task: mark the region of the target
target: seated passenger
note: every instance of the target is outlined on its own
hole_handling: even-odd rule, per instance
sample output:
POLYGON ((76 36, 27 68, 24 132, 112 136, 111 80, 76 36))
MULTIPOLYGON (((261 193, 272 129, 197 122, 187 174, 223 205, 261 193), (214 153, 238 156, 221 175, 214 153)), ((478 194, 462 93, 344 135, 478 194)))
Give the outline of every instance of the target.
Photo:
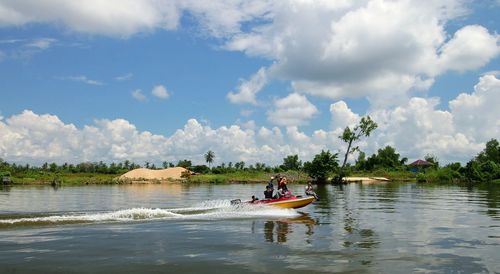
POLYGON ((266 187, 267 190, 268 187, 271 188, 272 191, 274 191, 273 180, 275 180, 276 177, 272 176, 266 187))
POLYGON ((273 189, 271 187, 267 186, 266 185, 266 190, 264 192, 265 199, 272 199, 273 197, 273 189))
POLYGON ((279 187, 277 188, 282 189, 283 194, 284 193, 288 192, 287 182, 288 182, 286 177, 282 177, 279 183, 279 187))
POLYGON ((308 196, 314 196, 316 200, 319 200, 319 197, 315 192, 311 183, 312 182, 309 182, 305 189, 305 194, 308 196))

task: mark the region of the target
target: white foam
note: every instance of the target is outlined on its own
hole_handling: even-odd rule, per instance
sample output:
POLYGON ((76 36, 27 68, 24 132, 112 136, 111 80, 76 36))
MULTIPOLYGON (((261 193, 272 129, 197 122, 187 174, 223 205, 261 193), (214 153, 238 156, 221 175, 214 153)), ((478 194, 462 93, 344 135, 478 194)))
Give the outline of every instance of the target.
POLYGON ((229 200, 216 200, 214 201, 207 201, 197 204, 193 207, 170 209, 150 208, 134 208, 109 212, 91 213, 74 213, 63 215, 57 215, 37 217, 32 217, 8 219, 0 219, 0 224, 33 223, 47 223, 82 222, 125 222, 142 220, 179 219, 198 220, 234 219, 267 217, 296 217, 301 215, 292 209, 284 209, 261 205, 240 204, 235 206, 231 205, 229 200))
POLYGON ((182 215, 163 209, 133 208, 131 209, 121 210, 110 212, 87 214, 81 213, 83 214, 58 215, 41 217, 19 218, 15 219, 6 219, 0 220, 0 223, 8 224, 23 223, 30 223, 51 222, 55 223, 60 222, 94 222, 117 221, 128 221, 150 219, 156 219, 178 217, 182 215))

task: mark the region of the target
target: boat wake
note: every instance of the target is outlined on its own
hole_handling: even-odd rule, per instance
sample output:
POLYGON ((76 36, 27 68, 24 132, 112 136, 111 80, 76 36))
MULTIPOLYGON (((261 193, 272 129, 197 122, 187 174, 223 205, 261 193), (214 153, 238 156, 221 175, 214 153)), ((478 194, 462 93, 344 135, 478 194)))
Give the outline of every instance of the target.
POLYGON ((267 217, 274 218, 292 218, 301 215, 293 209, 284 209, 260 205, 231 205, 230 200, 215 200, 202 202, 191 207, 167 209, 157 208, 133 208, 113 211, 99 212, 85 212, 55 213, 41 213, 18 215, 0 216, 0 228, 16 226, 48 225, 57 224, 99 223, 116 222, 127 222, 155 220, 206 220, 229 219, 237 219, 267 217))

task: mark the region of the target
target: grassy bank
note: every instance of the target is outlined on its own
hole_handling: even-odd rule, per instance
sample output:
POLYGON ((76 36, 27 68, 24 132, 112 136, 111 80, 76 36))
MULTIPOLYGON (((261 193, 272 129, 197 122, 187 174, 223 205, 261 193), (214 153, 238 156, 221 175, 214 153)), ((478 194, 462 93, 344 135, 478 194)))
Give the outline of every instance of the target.
MULTIPOLYGON (((75 185, 98 184, 111 184, 130 183, 130 181, 122 181, 115 179, 122 174, 77 173, 55 172, 46 171, 42 172, 35 172, 17 173, 10 176, 12 185, 50 185, 54 184, 61 185, 75 185)), ((278 175, 273 172, 242 170, 240 171, 218 174, 211 173, 195 175, 184 179, 183 182, 197 184, 217 184, 240 183, 263 183, 268 182, 271 176, 278 175)), ((387 171, 382 170, 368 173, 353 173, 348 176, 371 177, 385 177, 395 181, 415 181, 415 174, 405 171, 387 171)), ((288 178, 290 183, 298 183, 303 184, 310 180, 307 174, 302 171, 288 171, 279 173, 279 174, 288 178)), ((151 181, 152 183, 161 181, 151 181)))
POLYGON ((43 172, 38 173, 16 174, 11 177, 11 184, 16 185, 32 184, 49 185, 53 184, 62 185, 73 185, 96 184, 109 184, 120 183, 114 179, 118 176, 115 174, 107 174, 85 173, 61 173, 43 172))
MULTIPOLYGON (((10 176, 12 185, 61 185, 114 184, 129 183, 132 181, 122 181, 115 179, 122 174, 79 173, 57 172, 44 171, 42 172, 19 172, 10 176)), ((444 168, 443 169, 429 170, 424 173, 414 173, 407 171, 393 171, 379 170, 371 172, 352 172, 347 176, 358 177, 385 177, 392 181, 415 181, 423 183, 454 184, 465 184, 469 182, 466 179, 444 168)), ((182 180, 183 183, 204 184, 252 183, 263 183, 268 182, 271 176, 278 175, 274 172, 270 172, 250 170, 239 171, 217 174, 210 173, 191 176, 182 180)), ((291 183, 298 183, 303 184, 310 180, 307 174, 302 171, 289 171, 278 173, 288 178, 291 183)), ((489 182, 495 184, 500 184, 500 179, 489 182)), ((162 181, 146 181, 153 183, 159 183, 162 181)))
MULTIPOLYGON (((220 174, 203 174, 191 176, 186 180, 190 183, 213 183, 217 184, 234 183, 259 183, 268 182, 270 179, 270 177, 276 175, 276 173, 271 173, 260 171, 239 171, 235 172, 220 174)), ((307 182, 308 178, 307 174, 303 172, 299 171, 286 171, 279 174, 288 178, 291 183, 303 183, 307 182)))

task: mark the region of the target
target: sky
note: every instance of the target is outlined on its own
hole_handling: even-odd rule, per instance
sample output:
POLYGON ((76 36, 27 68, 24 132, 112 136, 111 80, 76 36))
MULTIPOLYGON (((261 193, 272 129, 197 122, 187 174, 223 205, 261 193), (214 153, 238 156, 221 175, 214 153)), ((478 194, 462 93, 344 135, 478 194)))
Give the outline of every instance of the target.
POLYGON ((95 0, 81 1, 59 0, 0 0, 0 157, 6 161, 38 165, 44 162, 75 163, 90 161, 118 162, 128 159, 138 163, 189 160, 197 164, 204 164, 203 154, 210 150, 215 152, 215 163, 244 161, 250 164, 260 162, 272 165, 280 164, 287 155, 298 154, 303 161, 310 160, 323 149, 343 154, 346 147, 338 137, 346 126, 354 127, 362 116, 369 115, 379 125, 372 135, 359 143, 360 149, 370 155, 389 144, 410 161, 432 154, 443 163, 468 161, 484 148, 487 141, 500 135, 500 1, 461 1, 457 0, 401 1, 366 0, 354 1, 285 1, 95 0))

